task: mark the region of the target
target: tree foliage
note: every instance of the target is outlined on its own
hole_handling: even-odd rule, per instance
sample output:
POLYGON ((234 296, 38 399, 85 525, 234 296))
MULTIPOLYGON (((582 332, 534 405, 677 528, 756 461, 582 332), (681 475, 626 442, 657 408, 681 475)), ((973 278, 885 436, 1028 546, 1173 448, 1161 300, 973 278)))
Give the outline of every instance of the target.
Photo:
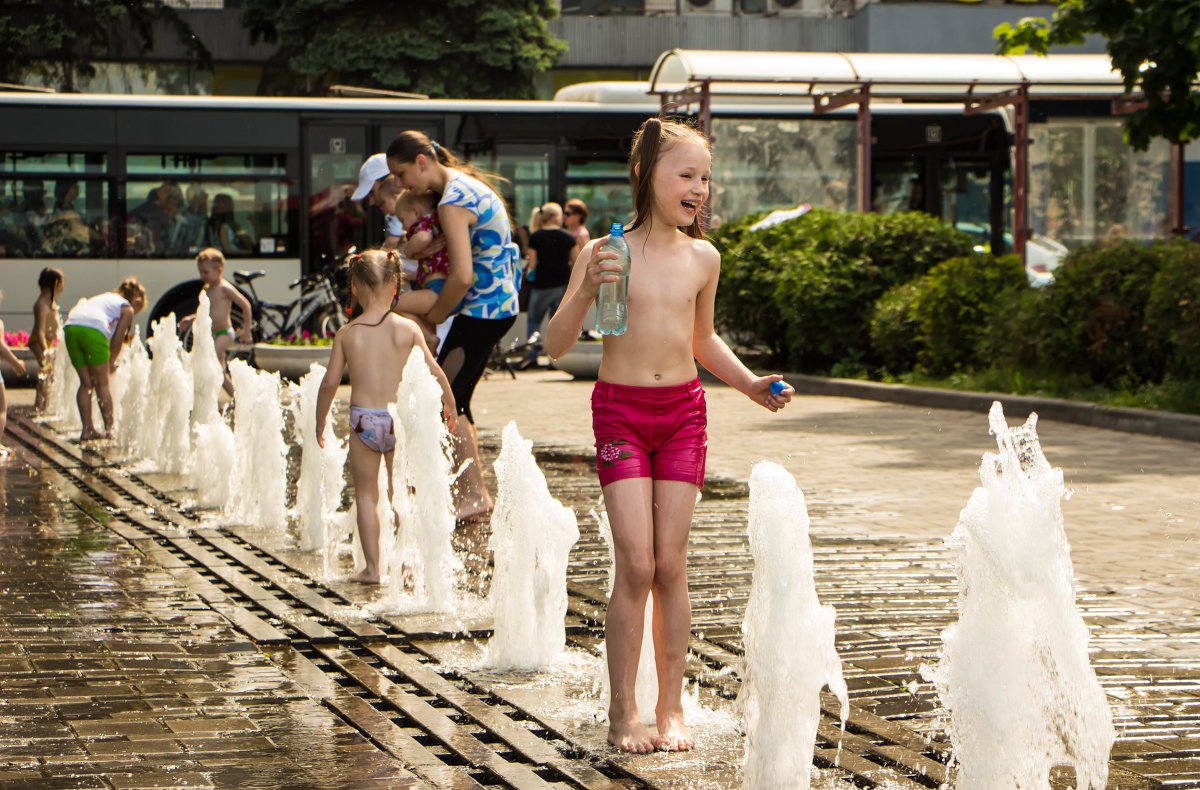
POLYGON ((1162 137, 1172 142, 1185 142, 1200 137, 1200 96, 1193 90, 1200 67, 1200 0, 1058 0, 1059 7, 1051 20, 1034 17, 1021 19, 1016 26, 1001 24, 994 30, 999 54, 1021 54, 1028 50, 1044 55, 1054 46, 1081 44, 1089 33, 1106 37, 1106 47, 1115 69, 1123 75, 1126 92, 1144 92, 1147 104, 1125 118, 1126 141, 1143 151, 1153 137, 1162 137))
POLYGON ((122 60, 135 52, 145 54, 154 47, 154 27, 161 22, 174 32, 191 56, 205 66, 210 65, 210 53, 177 12, 161 0, 0 0, 0 80, 19 83, 29 71, 39 69, 57 77, 61 91, 74 92, 76 78, 96 76, 95 60, 122 60))
POLYGON ((567 47, 550 33, 546 23, 557 14, 552 0, 338 0, 245 0, 242 18, 254 41, 279 42, 280 50, 267 92, 321 93, 326 86, 339 82, 364 87, 421 93, 436 97, 471 98, 534 98, 534 76, 552 67, 567 47))

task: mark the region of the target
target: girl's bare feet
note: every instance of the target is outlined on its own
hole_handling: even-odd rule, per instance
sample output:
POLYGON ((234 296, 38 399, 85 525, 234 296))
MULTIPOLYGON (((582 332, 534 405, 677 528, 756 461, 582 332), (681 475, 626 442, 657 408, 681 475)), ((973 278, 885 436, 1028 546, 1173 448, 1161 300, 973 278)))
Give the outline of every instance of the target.
POLYGON ((380 584, 380 575, 377 569, 373 570, 365 567, 363 570, 349 577, 348 581, 358 583, 376 585, 380 584))
POLYGON ((687 751, 692 749, 694 745, 694 740, 684 723, 682 713, 673 713, 657 716, 657 723, 658 737, 654 739, 654 744, 657 749, 664 751, 687 751))
POLYGON ((88 431, 86 430, 81 433, 80 442, 99 439, 105 436, 95 429, 88 431))
POLYGON ((607 738, 610 743, 623 752, 643 754, 655 751, 656 744, 648 729, 635 717, 620 721, 610 718, 610 725, 607 738))

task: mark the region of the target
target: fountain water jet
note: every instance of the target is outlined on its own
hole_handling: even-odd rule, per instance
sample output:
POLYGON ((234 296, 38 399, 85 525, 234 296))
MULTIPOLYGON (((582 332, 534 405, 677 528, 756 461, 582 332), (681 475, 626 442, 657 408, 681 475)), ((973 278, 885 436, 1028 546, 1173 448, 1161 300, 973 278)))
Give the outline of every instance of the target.
POLYGON ((219 396, 225 376, 216 353, 210 313, 211 303, 206 293, 201 291, 196 314, 192 326, 192 348, 188 355, 194 383, 192 422, 197 425, 213 425, 220 419, 219 396))
POLYGON ((145 345, 140 338, 140 329, 135 326, 134 337, 122 350, 118 360, 118 366, 111 380, 111 387, 114 405, 115 436, 118 442, 130 457, 139 458, 146 454, 137 444, 139 420, 132 416, 146 414, 151 361, 145 345))
POLYGON ((1088 631, 1076 607, 1072 566, 1059 502, 1067 495, 1061 469, 1051 467, 1042 452, 1036 433, 1036 413, 1021 428, 1008 428, 999 402, 992 405, 989 421, 999 452, 984 454, 980 469, 981 486, 974 490, 948 543, 954 552, 959 583, 959 621, 943 632, 943 646, 937 667, 927 671, 951 715, 950 734, 958 767, 957 787, 963 790, 1009 790, 1013 788, 1049 788, 1049 771, 1056 765, 1074 765, 1077 787, 1099 790, 1107 785, 1108 759, 1115 736, 1105 695, 1088 661, 1088 631))
POLYGON ((281 526, 286 519, 286 444, 283 437, 283 416, 280 377, 276 374, 255 370, 242 360, 233 360, 228 367, 237 393, 234 412, 234 438, 237 451, 234 455, 230 494, 224 510, 225 517, 236 523, 257 526, 281 526))
POLYGON ((750 479, 749 538, 754 567, 751 589, 743 626, 745 649, 745 670, 738 701, 744 716, 747 738, 743 788, 750 790, 808 790, 820 715, 820 692, 825 685, 840 699, 843 727, 848 713, 848 694, 834 642, 834 609, 819 603, 814 584, 812 551, 808 536, 809 521, 804 496, 791 475, 778 464, 762 461, 753 468, 750 479))
POLYGON ((455 581, 462 564, 453 552, 452 536, 455 525, 455 511, 451 487, 452 482, 450 437, 442 420, 442 389, 429 368, 420 349, 414 348, 405 365, 395 403, 388 406, 396 429, 397 446, 393 474, 393 508, 398 515, 399 529, 394 545, 391 582, 394 595, 402 595, 406 580, 401 570, 406 565, 412 570, 416 606, 419 611, 447 613, 455 609, 455 581))
POLYGON ((300 545, 303 550, 310 551, 327 545, 329 526, 335 519, 344 486, 344 471, 349 446, 335 435, 332 418, 326 422, 324 436, 325 448, 319 446, 316 431, 316 405, 319 388, 325 374, 325 367, 313 362, 308 373, 299 381, 298 396, 292 404, 297 436, 303 453, 296 490, 297 494, 295 511, 299 524, 300 545))
POLYGON ((59 320, 59 328, 52 363, 52 377, 45 418, 58 421, 60 430, 66 431, 81 430, 82 424, 76 399, 79 382, 78 374, 71 365, 66 349, 61 314, 59 320))
POLYGON ((492 521, 491 547, 495 566, 490 595, 495 617, 494 634, 487 647, 486 666, 529 670, 546 669, 565 646, 564 619, 567 605, 566 574, 568 553, 579 537, 575 514, 549 494, 547 483, 533 456, 531 442, 521 437, 514 421, 503 429, 501 450, 494 466, 499 489, 492 521))
POLYGON ((169 313, 152 326, 152 335, 148 341, 151 357, 148 394, 145 404, 148 408, 140 422, 146 426, 146 431, 138 434, 138 447, 155 471, 170 474, 182 474, 190 455, 191 441, 190 416, 193 398, 193 383, 191 374, 185 363, 185 355, 178 337, 174 313, 169 313))

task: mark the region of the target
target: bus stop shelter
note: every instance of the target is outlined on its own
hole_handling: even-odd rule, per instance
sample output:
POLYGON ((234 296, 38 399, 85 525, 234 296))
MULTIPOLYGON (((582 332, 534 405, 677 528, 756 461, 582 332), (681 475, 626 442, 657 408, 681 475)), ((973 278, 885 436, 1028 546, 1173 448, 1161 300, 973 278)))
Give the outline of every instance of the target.
MULTIPOLYGON (((1126 113, 1139 106, 1140 96, 1126 94, 1121 74, 1114 70, 1107 55, 1002 56, 982 54, 915 54, 811 52, 760 52, 674 49, 660 54, 649 77, 649 94, 659 96, 663 108, 696 112, 702 132, 711 137, 711 109, 713 96, 791 99, 811 102, 817 114, 852 105, 857 105, 858 211, 869 211, 871 190, 871 100, 961 104, 967 114, 1009 107, 1012 133, 1014 244, 1023 261, 1030 233, 1028 214, 1030 101, 1109 100, 1114 114, 1126 113)), ((1169 201, 1169 220, 1174 233, 1183 234, 1183 146, 1171 146, 1169 201)))

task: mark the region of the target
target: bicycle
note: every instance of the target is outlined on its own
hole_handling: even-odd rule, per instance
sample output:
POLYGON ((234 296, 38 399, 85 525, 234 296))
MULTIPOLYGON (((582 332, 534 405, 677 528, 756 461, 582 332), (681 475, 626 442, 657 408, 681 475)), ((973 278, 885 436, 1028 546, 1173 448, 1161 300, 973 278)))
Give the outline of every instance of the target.
POLYGON ((303 276, 289 285, 290 289, 300 288, 300 296, 288 303, 267 302, 258 297, 252 282, 265 275, 264 271, 234 271, 234 283, 247 289, 252 311, 252 335, 255 342, 288 337, 307 331, 318 337, 330 337, 348 321, 340 299, 341 281, 338 275, 342 267, 341 260, 336 260, 318 271, 303 276))

